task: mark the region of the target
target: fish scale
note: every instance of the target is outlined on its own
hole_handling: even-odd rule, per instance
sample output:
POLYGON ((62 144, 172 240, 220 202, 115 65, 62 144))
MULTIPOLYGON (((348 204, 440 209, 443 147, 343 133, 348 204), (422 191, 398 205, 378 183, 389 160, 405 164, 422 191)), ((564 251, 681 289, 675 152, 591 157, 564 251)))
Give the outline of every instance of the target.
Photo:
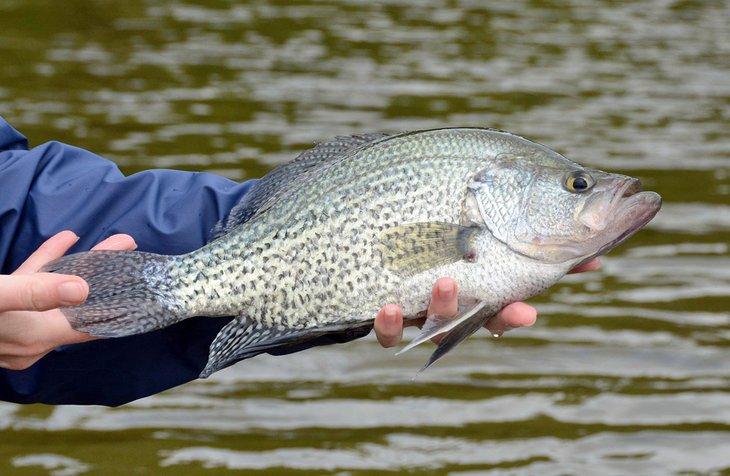
MULTIPOLYGON (((268 231, 269 236, 263 238, 259 235, 247 236, 247 229, 242 229, 240 234, 230 236, 225 239, 240 243, 270 241, 272 249, 280 251, 276 254, 272 253, 262 260, 260 255, 248 252, 250 247, 239 247, 243 252, 240 263, 250 263, 249 268, 264 269, 264 274, 286 279, 303 268, 311 270, 318 261, 330 264, 326 274, 346 283, 354 273, 351 266, 338 266, 338 261, 347 260, 349 255, 345 251, 349 246, 352 253, 375 263, 372 232, 376 218, 387 209, 392 210, 398 209, 398 217, 394 211, 391 221, 380 222, 378 226, 385 227, 399 220, 416 221, 429 219, 444 220, 453 219, 458 200, 451 204, 428 203, 428 199, 437 195, 430 192, 411 175, 413 181, 394 181, 393 177, 378 171, 362 178, 369 183, 389 183, 393 186, 401 183, 401 194, 372 200, 366 214, 344 215, 344 211, 361 208, 362 190, 347 186, 330 190, 330 196, 323 200, 319 197, 312 197, 313 202, 326 204, 318 210, 308 209, 319 217, 316 221, 311 220, 311 214, 305 215, 303 220, 295 216, 281 225, 287 232, 280 238, 271 237, 281 229, 276 227, 268 231), (323 248, 315 235, 321 226, 327 224, 340 231, 345 240, 327 240, 323 248), (360 237, 353 242, 347 243, 348 237, 360 237), (269 268, 276 269, 276 273, 267 273, 269 268), (413 202, 427 205, 414 207, 413 202)), ((309 318, 310 309, 300 310, 296 303, 291 298, 282 306, 290 323, 309 318)), ((378 272, 373 266, 354 270, 355 275, 368 275, 358 278, 360 282, 376 282, 372 275, 378 272)), ((254 282, 250 292, 257 295, 266 295, 265 282, 254 282)), ((308 273, 307 278, 296 284, 307 286, 314 278, 308 273)), ((291 212, 284 204, 279 210, 272 210, 271 214, 291 212)), ((438 159, 430 168, 434 170, 446 159, 438 159)), ((275 301, 283 299, 285 295, 273 295, 275 301)), ((345 172, 338 174, 340 178, 350 176, 345 172)), ((234 274, 247 275, 243 269, 234 274)), ((219 282, 220 287, 228 286, 227 282, 219 282)), ((375 286, 365 292, 376 292, 375 286)), ((341 288, 333 291, 343 293, 341 288)), ((226 246, 222 243, 211 246, 226 246)), ((421 173, 422 178, 429 174, 421 173)), ((275 303, 267 301, 268 306, 275 303)))
POLYGON ((91 283, 91 304, 63 309, 75 329, 111 337, 149 331, 194 316, 235 316, 211 344, 208 364, 200 376, 206 376, 240 359, 330 334, 359 335, 368 329, 382 304, 390 302, 400 305, 407 320, 423 316, 434 280, 448 275, 460 282, 460 314, 453 319, 429 315, 423 332, 408 348, 441 333, 449 333, 426 366, 452 349, 508 303, 527 298, 551 286, 574 265, 612 248, 650 220, 659 208, 659 196, 648 191, 616 200, 627 177, 586 169, 543 146, 505 132, 471 127, 412 132, 395 135, 367 134, 323 143, 261 179, 213 232, 215 240, 199 250, 177 257, 162 257, 139 252, 107 254, 95 264, 94 253, 72 255, 49 265, 49 270, 79 275, 91 283), (581 223, 579 217, 600 209, 605 216, 600 233, 581 223), (595 185, 590 191, 571 190, 565 176, 578 173, 595 185), (125 276, 98 275, 97 270, 114 268, 115 262, 132 270, 125 276), (95 286, 100 279, 112 279, 111 285, 95 286), (137 294, 125 295, 124 288, 135 289, 137 294))

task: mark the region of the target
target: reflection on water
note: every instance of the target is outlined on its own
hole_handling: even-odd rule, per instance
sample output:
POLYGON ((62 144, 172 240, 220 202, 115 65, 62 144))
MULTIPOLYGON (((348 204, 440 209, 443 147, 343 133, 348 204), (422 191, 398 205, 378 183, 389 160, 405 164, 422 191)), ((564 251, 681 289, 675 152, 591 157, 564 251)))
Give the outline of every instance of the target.
POLYGON ((0 403, 0 469, 3 474, 220 474, 227 470, 274 474, 375 474, 388 471, 433 474, 724 474, 730 471, 730 377, 727 360, 730 337, 730 140, 730 27, 730 7, 724 2, 665 1, 605 2, 358 1, 286 2, 263 0, 249 2, 157 1, 108 2, 36 0, 0 3, 0 112, 35 143, 58 138, 115 159, 127 173, 154 166, 212 171, 238 180, 258 176, 320 140, 348 133, 464 125, 489 126, 513 131, 548 145, 584 164, 640 176, 647 187, 663 194, 665 206, 650 226, 612 254, 599 272, 568 277, 549 294, 535 299, 541 315, 537 326, 497 339, 478 334, 426 373, 412 379, 430 350, 418 348, 397 358, 369 338, 343 346, 316 349, 287 357, 259 357, 198 382, 118 408, 20 406, 0 403))

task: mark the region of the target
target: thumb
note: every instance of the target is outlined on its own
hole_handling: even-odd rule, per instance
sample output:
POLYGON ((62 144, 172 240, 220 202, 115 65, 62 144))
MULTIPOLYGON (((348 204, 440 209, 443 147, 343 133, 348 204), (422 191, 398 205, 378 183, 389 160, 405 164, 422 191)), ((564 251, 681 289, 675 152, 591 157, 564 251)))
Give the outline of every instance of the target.
POLYGON ((86 299, 89 289, 85 281, 80 278, 73 276, 44 273, 36 273, 29 275, 0 275, 0 312, 15 310, 43 311, 60 307, 80 304, 86 299))

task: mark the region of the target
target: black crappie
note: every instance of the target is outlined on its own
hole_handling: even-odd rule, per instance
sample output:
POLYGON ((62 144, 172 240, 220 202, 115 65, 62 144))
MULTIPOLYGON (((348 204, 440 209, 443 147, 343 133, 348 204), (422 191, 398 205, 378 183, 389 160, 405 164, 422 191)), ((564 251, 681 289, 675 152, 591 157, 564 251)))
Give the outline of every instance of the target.
POLYGON ((661 199, 655 192, 642 192, 637 179, 584 168, 545 147, 509 133, 479 128, 454 128, 405 133, 394 135, 374 134, 341 138, 318 146, 261 179, 214 232, 214 240, 201 249, 178 257, 137 252, 88 252, 68 256, 49 264, 46 270, 82 276, 90 285, 90 296, 83 305, 62 309, 74 328, 97 336, 116 337, 151 331, 193 316, 237 316, 218 335, 210 347, 209 361, 201 376, 206 376, 242 358, 334 332, 370 326, 383 303, 399 303, 407 319, 417 318, 427 306, 433 281, 442 276, 452 276, 460 284, 460 315, 453 320, 429 315, 421 334, 406 349, 448 331, 426 367, 474 332, 508 303, 528 298, 548 288, 575 266, 610 250, 647 223, 659 211, 661 199))

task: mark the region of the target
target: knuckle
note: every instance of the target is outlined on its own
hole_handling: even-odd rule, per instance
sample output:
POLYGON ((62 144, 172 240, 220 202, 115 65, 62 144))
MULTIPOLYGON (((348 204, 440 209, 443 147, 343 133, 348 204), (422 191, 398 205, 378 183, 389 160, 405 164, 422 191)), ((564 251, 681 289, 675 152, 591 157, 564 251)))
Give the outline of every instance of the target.
POLYGON ((22 300, 26 310, 47 310, 52 300, 52 294, 48 287, 42 282, 37 280, 31 279, 24 291, 22 300))

